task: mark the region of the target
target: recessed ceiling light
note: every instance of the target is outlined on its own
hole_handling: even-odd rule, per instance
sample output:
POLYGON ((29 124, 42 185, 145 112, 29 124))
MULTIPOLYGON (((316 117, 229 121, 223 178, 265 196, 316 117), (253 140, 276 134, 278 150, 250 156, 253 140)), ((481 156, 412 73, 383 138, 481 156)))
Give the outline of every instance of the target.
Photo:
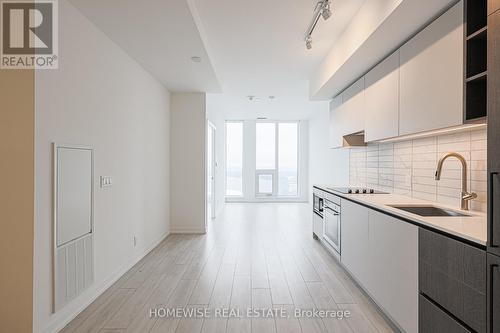
POLYGON ((253 95, 249 95, 248 94, 247 99, 252 102, 257 102, 261 101, 261 98, 257 96, 253 95))
POLYGON ((193 56, 190 58, 193 62, 198 63, 200 63, 202 61, 201 57, 197 56, 193 56))

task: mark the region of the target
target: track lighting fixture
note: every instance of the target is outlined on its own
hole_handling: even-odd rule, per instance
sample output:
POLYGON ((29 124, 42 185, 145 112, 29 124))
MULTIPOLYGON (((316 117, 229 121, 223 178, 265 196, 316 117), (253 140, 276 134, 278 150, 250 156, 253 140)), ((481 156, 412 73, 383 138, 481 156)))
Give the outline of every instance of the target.
POLYGON ((312 34, 321 16, 325 20, 329 19, 332 15, 331 4, 331 0, 320 0, 316 5, 314 12, 314 16, 311 22, 308 30, 306 34, 305 43, 308 50, 312 48, 312 34))
POLYGON ((312 38, 309 34, 309 37, 308 35, 305 41, 306 45, 306 47, 309 51, 312 47, 312 38))
POLYGON ((322 11, 321 12, 323 19, 326 20, 330 18, 332 13, 331 10, 329 1, 325 1, 323 7, 322 11))

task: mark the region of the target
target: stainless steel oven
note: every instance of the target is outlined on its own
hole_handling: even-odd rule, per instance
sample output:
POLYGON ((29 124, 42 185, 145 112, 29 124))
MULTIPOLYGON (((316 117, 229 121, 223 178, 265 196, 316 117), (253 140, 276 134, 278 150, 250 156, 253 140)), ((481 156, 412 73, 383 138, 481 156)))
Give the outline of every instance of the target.
POLYGON ((313 206, 314 212, 323 217, 324 205, 324 199, 320 197, 316 194, 313 194, 313 206))
POLYGON ((324 205, 324 226, 323 239, 339 254, 341 254, 341 206, 329 200, 325 200, 324 205))

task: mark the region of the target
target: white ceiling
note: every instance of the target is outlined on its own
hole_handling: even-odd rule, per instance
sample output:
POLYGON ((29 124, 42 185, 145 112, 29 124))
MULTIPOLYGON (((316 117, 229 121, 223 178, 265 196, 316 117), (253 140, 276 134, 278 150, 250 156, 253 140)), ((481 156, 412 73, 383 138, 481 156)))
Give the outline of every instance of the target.
POLYGON ((308 119, 314 116, 319 111, 327 111, 329 106, 329 102, 317 101, 309 101, 307 94, 282 97, 271 100, 266 97, 262 97, 257 101, 251 101, 237 94, 209 94, 207 98, 207 107, 209 110, 222 113, 227 120, 242 120, 255 119, 259 117, 263 117, 272 120, 289 120, 308 119))
POLYGON ((313 50, 306 50, 304 40, 306 31, 312 17, 316 0, 295 0, 291 1, 273 0, 193 0, 199 14, 211 51, 211 57, 225 94, 236 96, 256 95, 261 96, 276 95, 278 99, 287 96, 307 95, 307 81, 312 72, 321 62, 362 4, 365 0, 333 0, 333 16, 327 21, 320 21, 313 35, 313 50))
POLYGON ((186 0, 149 0, 145 1, 131 0, 68 0, 101 30, 162 83, 171 91, 220 92, 220 85, 210 60, 202 37, 203 33, 199 30, 196 20, 190 7, 186 0), (190 60, 192 56, 202 57, 202 63, 195 63, 190 60))
POLYGON ((313 35, 313 50, 306 50, 304 40, 306 31, 312 18, 316 0, 296 0, 292 1, 272 0, 105 0, 69 0, 100 29, 137 61, 171 91, 196 91, 221 94, 212 98, 212 105, 225 113, 231 119, 247 119, 259 116, 278 119, 307 118, 318 108, 325 108, 325 103, 309 102, 308 79, 326 56, 365 0, 333 0, 333 16, 327 22, 321 19, 313 35), (254 95, 261 97, 261 102, 249 102, 245 96, 254 95), (189 59, 193 56, 201 56, 202 63, 194 63, 189 59), (267 98, 270 94, 277 97, 272 103, 267 98))

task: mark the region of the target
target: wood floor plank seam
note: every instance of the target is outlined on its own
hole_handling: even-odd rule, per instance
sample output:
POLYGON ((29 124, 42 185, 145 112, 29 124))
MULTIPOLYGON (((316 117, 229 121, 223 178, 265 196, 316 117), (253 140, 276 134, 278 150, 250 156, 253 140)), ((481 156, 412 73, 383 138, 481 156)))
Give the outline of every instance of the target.
POLYGON ((356 332, 390 333, 395 331, 379 310, 339 264, 318 241, 313 240, 310 232, 312 214, 307 204, 228 204, 217 220, 209 221, 209 232, 204 235, 175 234, 169 236, 137 263, 64 328, 62 332, 141 333, 267 333, 311 333, 320 332, 349 333, 356 332), (167 318, 151 317, 149 312, 160 307, 193 309, 200 308, 240 308, 244 310, 254 306, 260 306, 286 309, 292 315, 288 318, 273 317, 269 318, 167 318), (352 317, 344 319, 318 318, 296 318, 292 312, 296 309, 310 308, 319 309, 323 307, 353 311, 352 317))

